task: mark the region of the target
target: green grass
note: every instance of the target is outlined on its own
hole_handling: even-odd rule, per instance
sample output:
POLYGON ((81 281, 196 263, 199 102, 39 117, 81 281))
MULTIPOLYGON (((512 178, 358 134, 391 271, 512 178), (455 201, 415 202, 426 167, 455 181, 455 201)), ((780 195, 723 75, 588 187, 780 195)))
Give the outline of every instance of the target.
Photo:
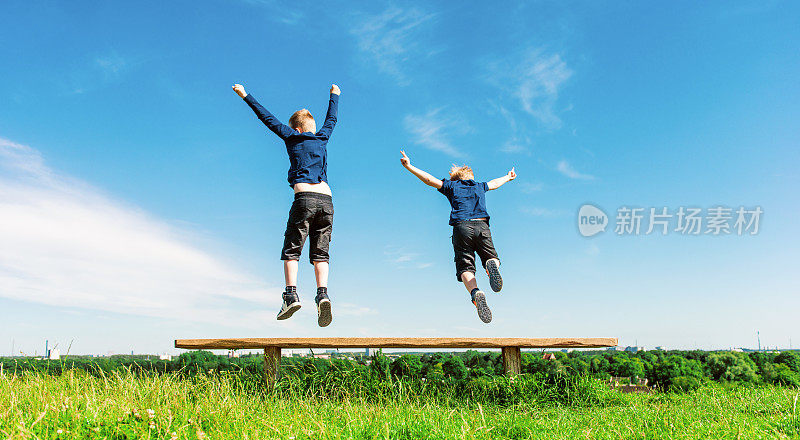
POLYGON ((686 394, 623 395, 594 388, 564 388, 565 392, 600 392, 598 399, 575 399, 518 401, 505 405, 497 404, 485 394, 456 396, 440 390, 433 394, 400 382, 386 382, 380 394, 339 384, 350 391, 331 394, 329 390, 282 381, 275 393, 266 392, 258 383, 230 375, 202 375, 190 376, 119 373, 92 375, 79 371, 68 371, 57 377, 29 371, 20 375, 0 374, 0 439, 114 438, 188 439, 345 438, 384 439, 456 438, 481 439, 510 438, 647 439, 800 438, 797 389, 771 386, 746 387, 711 384, 686 394))

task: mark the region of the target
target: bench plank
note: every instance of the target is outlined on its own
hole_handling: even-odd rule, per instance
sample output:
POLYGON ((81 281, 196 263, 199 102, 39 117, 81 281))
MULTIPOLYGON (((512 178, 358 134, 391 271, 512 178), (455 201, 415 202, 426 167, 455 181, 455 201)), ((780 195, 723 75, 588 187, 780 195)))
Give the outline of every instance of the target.
POLYGON ((531 348, 593 348, 612 347, 617 345, 617 338, 455 338, 358 337, 357 337, 332 337, 328 338, 236 338, 214 339, 183 339, 175 340, 175 347, 186 349, 259 349, 269 347, 277 347, 290 349, 297 348, 426 348, 430 349, 443 348, 499 348, 508 347, 531 348))

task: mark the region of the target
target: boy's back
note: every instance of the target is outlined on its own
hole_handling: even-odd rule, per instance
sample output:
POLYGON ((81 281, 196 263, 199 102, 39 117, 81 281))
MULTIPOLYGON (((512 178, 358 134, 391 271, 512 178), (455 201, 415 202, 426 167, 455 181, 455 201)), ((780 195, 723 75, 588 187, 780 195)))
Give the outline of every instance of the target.
POLYGON ((486 182, 476 182, 472 179, 464 180, 454 180, 442 179, 442 187, 437 190, 447 197, 451 205, 451 211, 449 224, 452 226, 461 221, 480 218, 484 218, 488 221, 490 217, 486 209, 485 192, 488 191, 486 182))
POLYGON ((257 116, 272 131, 284 141, 290 161, 290 166, 287 179, 292 187, 299 183, 317 184, 323 182, 327 182, 327 144, 337 120, 339 94, 331 93, 326 117, 323 127, 315 133, 309 132, 300 132, 282 123, 255 100, 249 93, 244 99, 257 116))

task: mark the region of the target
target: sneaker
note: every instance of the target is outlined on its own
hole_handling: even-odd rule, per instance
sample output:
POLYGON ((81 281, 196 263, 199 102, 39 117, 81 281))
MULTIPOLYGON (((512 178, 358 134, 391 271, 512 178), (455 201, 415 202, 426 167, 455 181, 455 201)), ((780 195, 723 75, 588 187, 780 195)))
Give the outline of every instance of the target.
POLYGON ((298 295, 295 293, 284 293, 282 296, 282 303, 281 308, 277 316, 277 320, 284 320, 290 318, 295 312, 301 308, 301 306, 298 295))
POLYGON ((316 300, 318 315, 318 325, 321 327, 325 327, 329 325, 332 321, 332 309, 331 302, 326 292, 321 292, 316 296, 316 300))
POLYGON ((478 315, 481 320, 485 323, 490 323, 492 319, 491 311, 488 306, 486 300, 485 296, 483 292, 475 288, 471 295, 472 299, 472 303, 476 306, 478 315))
POLYGON ((489 277, 490 286, 494 292, 500 292, 502 288, 503 283, 501 275, 499 271, 500 261, 497 259, 489 259, 486 264, 486 270, 489 277))

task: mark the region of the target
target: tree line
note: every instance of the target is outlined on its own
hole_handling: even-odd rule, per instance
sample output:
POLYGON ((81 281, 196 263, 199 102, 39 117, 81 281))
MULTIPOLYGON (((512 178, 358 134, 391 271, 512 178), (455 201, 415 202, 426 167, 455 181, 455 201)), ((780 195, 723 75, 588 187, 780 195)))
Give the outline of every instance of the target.
MULTIPOLYGON (((620 351, 523 352, 521 370, 523 374, 544 378, 570 377, 577 376, 604 379, 615 377, 646 378, 649 384, 664 390, 691 390, 709 381, 760 384, 764 383, 800 387, 800 354, 796 351, 784 351, 779 353, 761 352, 699 351, 642 351, 635 353, 620 351)), ((444 353, 404 354, 393 360, 379 352, 372 356, 333 355, 331 360, 308 357, 287 357, 282 359, 282 374, 300 377, 323 374, 332 371, 356 371, 383 380, 399 379, 417 381, 458 381, 463 382, 503 375, 502 357, 499 352, 480 352, 471 350, 466 352, 444 353)), ((82 369, 94 374, 126 369, 136 372, 174 373, 190 375, 198 372, 261 375, 263 358, 254 354, 233 358, 204 351, 190 351, 170 360, 158 360, 149 356, 119 355, 99 358, 78 356, 70 356, 58 361, 27 358, 0 358, 0 362, 6 372, 34 370, 58 375, 66 369, 82 369)))

